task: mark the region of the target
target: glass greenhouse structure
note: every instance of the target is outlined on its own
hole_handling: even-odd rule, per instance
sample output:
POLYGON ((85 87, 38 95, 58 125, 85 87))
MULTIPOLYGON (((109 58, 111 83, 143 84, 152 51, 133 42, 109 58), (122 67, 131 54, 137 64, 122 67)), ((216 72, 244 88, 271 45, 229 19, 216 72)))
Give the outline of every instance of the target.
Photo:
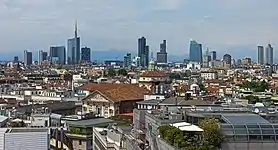
POLYGON ((221 124, 221 128, 225 136, 225 140, 230 141, 252 141, 256 142, 263 141, 278 141, 278 124, 272 124, 270 123, 266 120, 258 115, 254 114, 223 114, 222 116, 222 120, 226 122, 221 124))

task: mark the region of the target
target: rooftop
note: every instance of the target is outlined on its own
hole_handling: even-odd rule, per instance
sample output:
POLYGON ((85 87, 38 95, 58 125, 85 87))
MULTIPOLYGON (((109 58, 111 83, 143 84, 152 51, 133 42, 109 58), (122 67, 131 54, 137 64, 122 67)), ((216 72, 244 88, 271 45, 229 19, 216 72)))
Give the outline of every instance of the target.
POLYGON ((68 121, 66 122, 70 125, 68 126, 83 127, 92 127, 105 124, 109 123, 113 123, 114 121, 110 119, 102 118, 96 118, 94 119, 81 120, 77 121, 68 121))
MULTIPOLYGON (((151 92, 146 89, 138 86, 139 85, 133 84, 87 84, 83 86, 82 89, 90 91, 98 92, 110 100, 116 102, 120 101, 133 100, 139 100, 144 99, 144 95, 150 93, 148 92, 151 92)), ((94 94, 93 92, 91 95, 94 94)), ((90 98, 90 95, 89 96, 90 98)))

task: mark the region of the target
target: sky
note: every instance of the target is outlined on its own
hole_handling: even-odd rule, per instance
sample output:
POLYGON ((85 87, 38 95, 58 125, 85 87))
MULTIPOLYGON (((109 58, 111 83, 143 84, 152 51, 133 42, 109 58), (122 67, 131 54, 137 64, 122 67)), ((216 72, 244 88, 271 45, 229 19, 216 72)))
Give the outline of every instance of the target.
POLYGON ((274 47, 278 44, 277 24, 278 25, 278 0, 0 0, 0 32, 2 36, 0 38, 0 52, 16 52, 21 54, 26 49, 34 52, 40 49, 48 51, 51 45, 66 45, 66 40, 74 35, 74 23, 76 19, 78 23, 78 31, 81 38, 82 46, 87 46, 93 50, 120 50, 133 52, 137 52, 137 39, 142 36, 146 37, 151 51, 155 53, 159 50, 159 43, 166 38, 168 46, 168 53, 175 55, 188 55, 188 50, 189 40, 193 39, 203 44, 204 48, 209 48, 215 50, 221 54, 230 53, 236 57, 256 57, 256 45, 267 45, 269 41, 274 47))

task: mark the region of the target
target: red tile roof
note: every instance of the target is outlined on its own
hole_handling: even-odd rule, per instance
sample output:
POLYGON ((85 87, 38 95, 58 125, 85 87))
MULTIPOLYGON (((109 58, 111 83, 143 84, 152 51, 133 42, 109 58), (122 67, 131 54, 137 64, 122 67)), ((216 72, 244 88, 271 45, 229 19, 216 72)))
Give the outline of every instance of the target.
POLYGON ((165 72, 161 71, 148 71, 141 73, 140 76, 143 77, 166 77, 167 75, 165 72))
POLYGON ((91 91, 98 91, 110 100, 116 102, 120 101, 137 100, 143 100, 145 94, 149 94, 150 92, 150 91, 142 87, 140 87, 136 84, 87 84, 82 87, 81 88, 81 89, 91 91))

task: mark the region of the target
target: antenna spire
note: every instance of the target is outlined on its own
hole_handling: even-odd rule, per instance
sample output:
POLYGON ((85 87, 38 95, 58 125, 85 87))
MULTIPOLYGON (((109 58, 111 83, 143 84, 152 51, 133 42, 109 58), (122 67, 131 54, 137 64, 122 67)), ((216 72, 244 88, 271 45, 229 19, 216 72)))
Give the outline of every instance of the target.
POLYGON ((77 20, 75 20, 75 37, 77 37, 78 36, 77 31, 77 20))

